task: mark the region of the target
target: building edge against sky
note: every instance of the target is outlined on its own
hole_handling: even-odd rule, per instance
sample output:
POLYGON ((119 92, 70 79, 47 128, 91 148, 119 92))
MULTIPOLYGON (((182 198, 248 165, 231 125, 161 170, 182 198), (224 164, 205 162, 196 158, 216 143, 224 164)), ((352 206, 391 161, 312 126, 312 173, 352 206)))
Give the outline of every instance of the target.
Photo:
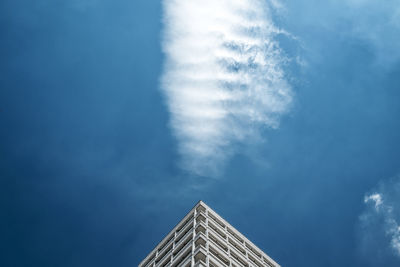
POLYGON ((202 201, 199 201, 193 208, 166 236, 148 255, 139 265, 139 267, 187 267, 191 266, 200 267, 204 266, 219 267, 248 267, 252 266, 257 267, 277 267, 281 266, 272 259, 215 212, 202 201))

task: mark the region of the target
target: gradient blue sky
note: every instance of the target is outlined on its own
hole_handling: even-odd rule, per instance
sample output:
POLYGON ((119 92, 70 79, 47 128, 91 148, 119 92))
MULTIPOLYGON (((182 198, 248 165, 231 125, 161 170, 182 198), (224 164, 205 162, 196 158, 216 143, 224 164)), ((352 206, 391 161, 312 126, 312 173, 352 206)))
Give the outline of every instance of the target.
MULTIPOLYGON (((27 1, 2 0, 0 4, 0 160, 0 266, 136 266, 178 221, 201 199, 283 266, 400 266, 400 257, 391 248, 383 225, 377 221, 366 226, 359 218, 369 210, 363 199, 368 194, 397 184, 400 166, 400 13, 398 0, 384 1, 349 1, 285 0, 281 11, 273 13, 275 24, 291 33, 295 38, 282 37, 279 41, 288 58, 299 59, 300 64, 289 64, 285 70, 294 92, 294 104, 289 113, 281 118, 279 129, 261 131, 265 142, 240 144, 236 154, 228 161, 220 178, 198 177, 179 169, 178 143, 169 126, 170 115, 159 84, 164 60, 161 50, 162 8, 160 1, 55 0, 27 1)), ((390 193, 396 221, 400 220, 400 189, 390 193)))

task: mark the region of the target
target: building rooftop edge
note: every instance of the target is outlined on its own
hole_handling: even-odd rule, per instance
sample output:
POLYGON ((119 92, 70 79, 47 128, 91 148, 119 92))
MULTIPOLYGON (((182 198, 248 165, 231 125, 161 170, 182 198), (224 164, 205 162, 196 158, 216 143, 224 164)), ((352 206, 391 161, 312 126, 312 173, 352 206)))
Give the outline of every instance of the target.
POLYGON ((143 263, 150 257, 151 257, 153 253, 157 251, 158 246, 164 242, 170 235, 172 233, 182 224, 185 220, 200 204, 204 206, 210 210, 217 216, 228 226, 236 231, 240 236, 242 238, 247 242, 253 246, 258 249, 258 251, 270 261, 278 267, 280 266, 279 264, 268 255, 261 249, 246 237, 239 231, 226 220, 222 217, 202 200, 199 200, 187 213, 182 219, 180 219, 178 223, 163 237, 161 241, 156 244, 155 246, 139 264, 139 266, 143 263))
POLYGON ((177 224, 162 238, 148 254, 139 264, 139 266, 144 262, 157 250, 158 246, 164 242, 169 236, 169 235, 177 229, 180 225, 191 213, 193 211, 197 208, 198 205, 202 203, 208 207, 203 201, 199 200, 190 210, 190 211, 186 213, 186 214, 183 218, 179 220, 177 224))
MULTIPOLYGON (((222 220, 223 220, 223 222, 235 230, 240 236, 242 238, 248 243, 250 244, 259 250, 260 254, 261 253, 273 263, 278 266, 280 266, 279 264, 268 255, 261 249, 251 241, 232 225, 220 215, 210 207, 204 202, 200 200, 196 205, 195 207, 199 204, 201 203, 207 207, 209 209, 222 220)), ((188 215, 190 213, 189 211, 188 215)))

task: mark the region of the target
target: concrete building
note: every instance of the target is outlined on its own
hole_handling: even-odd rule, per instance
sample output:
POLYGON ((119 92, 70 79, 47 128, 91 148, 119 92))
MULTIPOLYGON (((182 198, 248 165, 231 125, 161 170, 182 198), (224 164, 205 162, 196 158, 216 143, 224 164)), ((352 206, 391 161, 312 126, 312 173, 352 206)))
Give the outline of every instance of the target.
POLYGON ((239 232, 204 203, 200 200, 196 205, 183 219, 153 250, 139 265, 139 267, 201 267, 205 266, 216 267, 276 267, 280 266, 239 232))

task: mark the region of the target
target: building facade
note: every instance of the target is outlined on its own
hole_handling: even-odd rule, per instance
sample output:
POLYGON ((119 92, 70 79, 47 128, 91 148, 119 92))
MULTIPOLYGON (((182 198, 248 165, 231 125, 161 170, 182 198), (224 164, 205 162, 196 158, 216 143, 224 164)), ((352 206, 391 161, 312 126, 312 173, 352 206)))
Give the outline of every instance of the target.
POLYGON ((139 267, 201 267, 205 266, 210 267, 278 267, 279 265, 234 228, 203 202, 199 201, 196 205, 183 219, 153 250, 139 265, 139 267))

